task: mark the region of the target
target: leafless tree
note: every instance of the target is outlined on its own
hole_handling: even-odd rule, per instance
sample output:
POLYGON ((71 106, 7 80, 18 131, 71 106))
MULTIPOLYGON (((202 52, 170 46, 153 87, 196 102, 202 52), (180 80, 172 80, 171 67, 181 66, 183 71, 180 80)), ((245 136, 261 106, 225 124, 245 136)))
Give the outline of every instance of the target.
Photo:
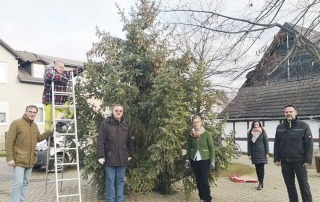
MULTIPOLYGON (((291 47, 291 50, 286 52, 286 56, 281 60, 285 60, 297 50, 303 47, 313 55, 316 62, 320 62, 319 51, 320 37, 309 43, 302 39, 307 36, 310 37, 311 33, 316 30, 320 30, 320 0, 250 0, 232 1, 233 5, 229 1, 215 0, 203 0, 199 1, 189 0, 179 0, 176 5, 168 5, 161 11, 167 15, 162 19, 175 26, 184 41, 176 40, 181 51, 191 50, 196 51, 199 56, 198 61, 205 61, 208 66, 207 77, 219 75, 232 76, 233 80, 239 77, 246 72, 253 69, 258 65, 261 58, 269 48, 272 41, 280 41, 275 34, 281 29, 295 35, 295 45, 291 47), (296 32, 284 26, 285 21, 291 25, 305 28, 300 32, 296 32), (233 6, 232 12, 228 9, 233 6)), ((275 65, 271 71, 275 71, 278 65, 275 65)), ((277 64, 282 64, 279 60, 277 64)))

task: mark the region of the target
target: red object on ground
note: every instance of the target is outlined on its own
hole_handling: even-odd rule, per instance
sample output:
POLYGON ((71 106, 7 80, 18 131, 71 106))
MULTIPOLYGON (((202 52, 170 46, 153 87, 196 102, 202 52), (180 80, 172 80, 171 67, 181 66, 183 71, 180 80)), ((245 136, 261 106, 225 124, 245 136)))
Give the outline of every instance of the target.
POLYGON ((230 177, 231 181, 238 183, 254 183, 258 182, 258 180, 252 179, 246 179, 239 177, 241 176, 233 175, 228 176, 230 177))

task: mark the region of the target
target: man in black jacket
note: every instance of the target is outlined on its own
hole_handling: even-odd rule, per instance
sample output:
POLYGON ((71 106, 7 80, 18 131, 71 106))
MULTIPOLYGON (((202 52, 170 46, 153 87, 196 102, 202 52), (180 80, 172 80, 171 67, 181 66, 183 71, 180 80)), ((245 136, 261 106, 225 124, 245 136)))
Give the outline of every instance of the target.
POLYGON ((124 120, 123 116, 124 112, 124 107, 121 105, 115 105, 112 110, 112 116, 105 119, 101 124, 97 141, 97 146, 98 162, 104 166, 106 177, 106 197, 107 201, 111 201, 124 202, 124 182, 126 167, 132 155, 133 151, 133 144, 131 132, 128 122, 124 120))
POLYGON ((282 170, 282 174, 286 185, 289 197, 290 202, 298 202, 298 196, 295 184, 295 173, 298 180, 303 202, 312 202, 312 197, 307 177, 307 173, 306 166, 310 165, 312 161, 313 149, 313 140, 311 131, 309 126, 306 122, 302 121, 296 116, 297 114, 296 107, 293 105, 287 105, 284 109, 286 119, 282 123, 277 126, 274 145, 274 161, 277 166, 281 166, 282 170))

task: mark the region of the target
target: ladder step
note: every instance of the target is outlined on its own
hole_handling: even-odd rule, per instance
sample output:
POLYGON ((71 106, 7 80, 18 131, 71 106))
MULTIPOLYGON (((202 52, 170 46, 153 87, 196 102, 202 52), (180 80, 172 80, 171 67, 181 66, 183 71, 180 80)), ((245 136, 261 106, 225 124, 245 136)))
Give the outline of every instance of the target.
POLYGON ((67 181, 72 181, 79 180, 79 178, 66 178, 64 179, 58 179, 58 182, 67 181))
MULTIPOLYGON (((49 157, 49 160, 54 160, 56 158, 53 157, 49 157)), ((57 160, 59 159, 60 160, 64 159, 62 157, 58 157, 57 160)))
POLYGON ((65 109, 70 108, 74 108, 74 105, 54 105, 54 108, 61 108, 65 109))
POLYGON ((76 136, 76 133, 56 133, 60 135, 58 136, 76 136))
POLYGON ((59 195, 58 197, 62 198, 66 197, 79 196, 81 195, 79 194, 72 194, 68 195, 59 195))
POLYGON ((60 122, 64 122, 62 123, 67 122, 71 122, 76 120, 72 119, 55 119, 56 124, 57 123, 60 122))
MULTIPOLYGON (((54 172, 55 172, 54 168, 53 170, 51 169, 47 171, 49 172, 47 173, 54 172)), ((60 169, 57 169, 57 172, 62 172, 64 170, 60 169)), ((52 181, 50 182, 54 182, 56 181, 52 181)))
POLYGON ((60 147, 59 149, 67 151, 68 150, 77 150, 77 148, 70 148, 64 147, 60 147))
POLYGON ((62 92, 54 91, 54 95, 73 95, 73 92, 62 92))
POLYGON ((61 166, 60 165, 62 166, 67 165, 77 165, 77 163, 57 163, 57 166, 61 166))

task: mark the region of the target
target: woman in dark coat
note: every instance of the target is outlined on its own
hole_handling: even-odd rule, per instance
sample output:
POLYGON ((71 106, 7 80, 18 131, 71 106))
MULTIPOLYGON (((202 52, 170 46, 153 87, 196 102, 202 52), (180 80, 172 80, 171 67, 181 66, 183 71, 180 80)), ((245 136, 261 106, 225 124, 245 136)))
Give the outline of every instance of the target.
POLYGON ((269 151, 268 138, 266 132, 259 121, 255 120, 252 124, 251 128, 248 133, 248 154, 249 158, 252 162, 252 164, 255 164, 256 171, 259 183, 257 190, 261 190, 263 188, 264 172, 264 165, 268 163, 269 151))

